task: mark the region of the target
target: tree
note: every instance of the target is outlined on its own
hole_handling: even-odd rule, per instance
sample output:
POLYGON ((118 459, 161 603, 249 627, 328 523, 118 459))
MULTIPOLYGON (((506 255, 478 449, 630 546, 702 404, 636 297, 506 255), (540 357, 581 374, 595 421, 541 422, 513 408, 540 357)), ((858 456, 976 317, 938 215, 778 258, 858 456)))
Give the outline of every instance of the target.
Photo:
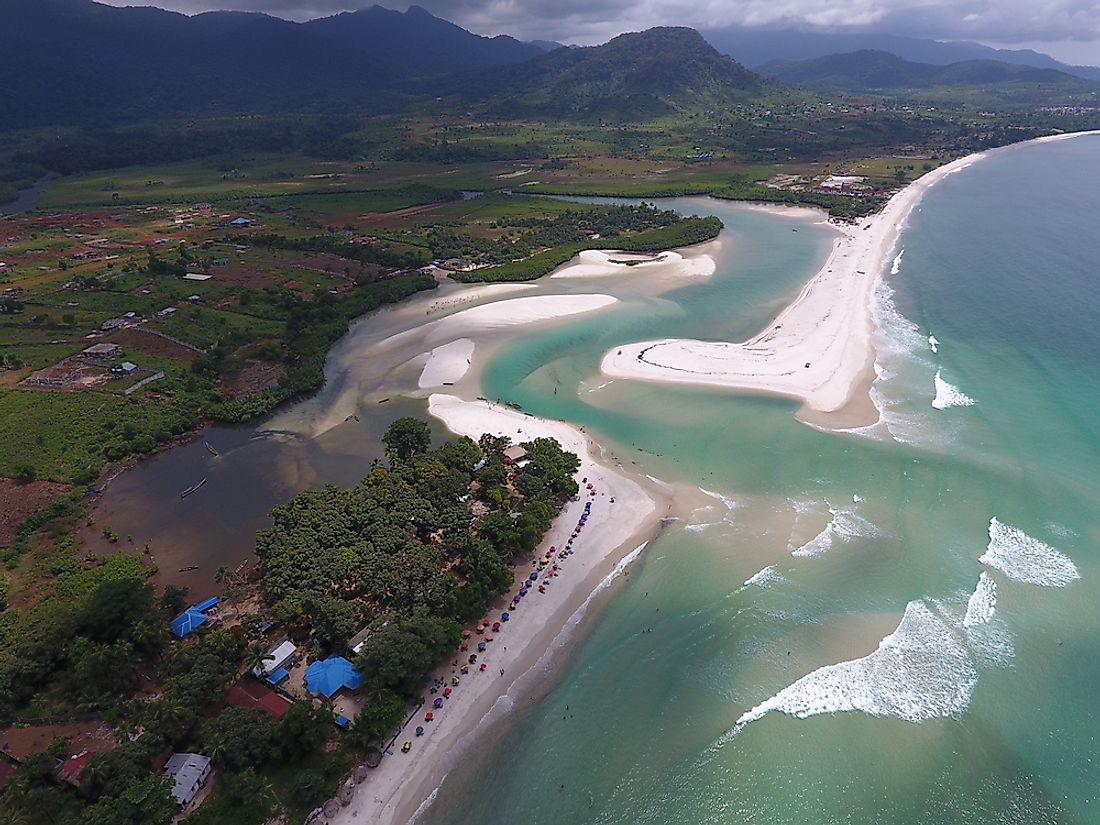
POLYGON ((377 692, 365 702, 350 731, 353 744, 360 750, 366 750, 374 746, 391 732, 405 717, 406 709, 406 702, 394 692, 382 690, 377 692))
POLYGON ((203 727, 200 739, 207 755, 218 765, 229 770, 241 770, 249 766, 261 765, 274 755, 275 726, 268 711, 256 708, 227 707, 217 716, 207 722, 203 727))
POLYGON ((406 460, 414 455, 427 451, 431 444, 431 433, 427 424, 418 419, 410 417, 404 417, 396 420, 388 427, 383 437, 387 457, 392 462, 406 460))
POLYGON ((161 598, 161 605, 168 613, 177 614, 183 610, 186 604, 188 588, 169 584, 165 586, 161 598))
MULTIPOLYGON (((34 465, 27 463, 22 463, 15 466, 15 476, 16 480, 22 483, 28 483, 34 481, 37 477, 37 470, 34 465)), ((15 365, 14 360, 11 364, 15 365)))
POLYGON ((328 738, 333 729, 333 712, 328 706, 314 707, 311 702, 300 700, 293 703, 291 707, 278 725, 276 736, 277 745, 285 760, 299 760, 311 753, 318 751, 328 738))

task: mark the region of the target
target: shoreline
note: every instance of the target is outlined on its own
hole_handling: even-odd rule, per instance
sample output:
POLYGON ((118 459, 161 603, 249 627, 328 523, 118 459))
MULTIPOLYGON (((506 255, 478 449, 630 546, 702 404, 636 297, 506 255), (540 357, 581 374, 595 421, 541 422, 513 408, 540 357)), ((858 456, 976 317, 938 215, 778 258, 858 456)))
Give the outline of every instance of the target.
POLYGON ((601 373, 606 377, 711 386, 792 398, 802 403, 796 417, 806 423, 830 429, 872 425, 880 417, 869 396, 874 363, 872 296, 907 219, 927 190, 943 178, 980 160, 986 153, 974 153, 937 168, 897 192, 879 213, 851 224, 831 224, 838 233, 828 258, 792 301, 758 334, 741 343, 662 338, 609 349, 600 362, 601 373))
MULTIPOLYGON (((873 337, 877 327, 872 306, 874 291, 898 245, 909 216, 932 185, 990 155, 1035 143, 1044 143, 1100 134, 1100 129, 1044 136, 963 156, 923 175, 894 194, 879 213, 850 224, 829 223, 840 233, 827 260, 790 303, 758 334, 740 343, 679 339, 657 339, 617 347, 606 352, 600 363, 601 374, 607 378, 701 385, 795 399, 801 403, 795 418, 815 428, 836 431, 873 426, 882 417, 869 392, 877 377, 874 368, 876 353, 873 337)), ((806 208, 750 203, 750 207, 778 215, 805 214, 806 208)))
MULTIPOLYGON (((452 395, 433 393, 429 398, 429 411, 456 434, 476 437, 485 432, 508 436, 517 441, 551 435, 582 460, 578 475, 594 484, 597 495, 589 496, 582 482, 580 499, 568 503, 557 516, 535 555, 553 545, 563 547, 588 500, 593 506, 584 531, 576 539, 575 554, 562 562, 560 574, 546 593, 530 592, 480 659, 489 665, 487 671, 467 674, 432 722, 425 724, 419 710, 407 727, 424 724, 425 736, 415 737, 407 728, 397 737, 414 743, 409 754, 390 751, 356 791, 352 804, 327 820, 334 825, 346 825, 366 821, 382 825, 402 825, 421 812, 460 755, 518 700, 529 696, 532 702, 542 687, 528 684, 550 667, 593 600, 659 531, 661 519, 671 508, 672 490, 611 464, 598 444, 572 424, 539 418, 486 401, 467 401, 452 395)), ((517 563, 514 587, 518 587, 529 571, 529 565, 517 563)), ((449 680, 454 663, 445 663, 434 675, 449 680)), ((507 595, 496 603, 490 617, 507 608, 507 595)))

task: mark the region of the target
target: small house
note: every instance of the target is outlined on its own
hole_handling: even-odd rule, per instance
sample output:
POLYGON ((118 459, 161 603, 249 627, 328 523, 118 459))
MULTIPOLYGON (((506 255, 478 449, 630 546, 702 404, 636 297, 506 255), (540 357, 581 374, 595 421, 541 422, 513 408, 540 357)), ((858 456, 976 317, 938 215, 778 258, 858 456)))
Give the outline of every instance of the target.
POLYGON ((210 280, 213 276, 202 273, 186 273, 183 277, 184 280, 201 282, 210 280))
POLYGON ((138 366, 130 361, 125 361, 120 364, 111 367, 111 372, 116 374, 127 375, 131 375, 138 370, 138 366))
POLYGON ((232 687, 226 695, 226 704, 230 706, 239 707, 260 708, 268 712, 276 722, 282 719, 292 706, 291 701, 262 684, 250 678, 246 677, 232 687))
POLYGON ((528 455, 526 449, 519 445, 511 445, 503 451, 503 459, 506 464, 515 464, 525 459, 528 455))
POLYGON ((121 355, 122 351, 121 345, 114 343, 98 343, 83 350, 82 354, 86 356, 98 358, 109 358, 121 355))
POLYGON ((212 771, 211 760, 205 756, 193 753, 173 753, 165 765, 164 776, 172 781, 171 795, 181 807, 189 804, 195 797, 207 781, 212 771))
POLYGON ((297 647, 288 639, 284 639, 268 650, 262 662, 252 668, 252 672, 259 678, 263 678, 273 684, 278 684, 289 675, 283 666, 297 653, 297 647))
POLYGON ((366 641, 371 634, 371 630, 369 626, 363 628, 350 639, 348 643, 348 647, 354 654, 358 655, 361 651, 366 641))
POLYGON ((155 313, 155 318, 162 319, 169 318, 177 312, 177 307, 169 306, 160 310, 155 313))

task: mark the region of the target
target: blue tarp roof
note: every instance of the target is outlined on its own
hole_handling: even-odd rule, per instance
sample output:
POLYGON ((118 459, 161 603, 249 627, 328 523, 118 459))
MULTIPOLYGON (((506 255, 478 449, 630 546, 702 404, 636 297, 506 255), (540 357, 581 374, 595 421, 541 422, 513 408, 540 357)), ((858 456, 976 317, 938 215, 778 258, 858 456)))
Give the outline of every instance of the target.
POLYGON ((351 723, 350 719, 343 715, 336 715, 334 722, 338 727, 345 729, 349 727, 351 723))
POLYGON ((289 677, 289 672, 285 667, 280 667, 268 675, 266 678, 267 683, 271 685, 277 685, 289 677))
POLYGON ((207 621, 206 611, 217 605, 219 601, 218 597, 211 598, 189 607, 170 622, 170 629, 173 634, 182 638, 195 630, 207 621))
POLYGON ((305 675, 306 687, 312 693, 321 694, 329 698, 342 688, 356 689, 362 682, 362 676, 348 660, 342 657, 333 655, 322 661, 317 661, 308 666, 305 675))

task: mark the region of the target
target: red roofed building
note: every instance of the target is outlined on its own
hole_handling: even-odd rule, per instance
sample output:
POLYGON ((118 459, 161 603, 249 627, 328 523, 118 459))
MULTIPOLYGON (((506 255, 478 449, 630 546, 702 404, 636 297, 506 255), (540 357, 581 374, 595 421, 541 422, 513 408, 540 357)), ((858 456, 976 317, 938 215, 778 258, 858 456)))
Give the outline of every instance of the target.
POLYGON ((79 776, 81 772, 86 766, 94 754, 88 750, 84 752, 71 756, 63 761, 58 767, 56 774, 58 781, 69 784, 75 787, 80 787, 79 776))
POLYGON ((231 706, 244 707, 257 707, 268 711, 275 721, 279 721, 289 710, 292 704, 288 699, 250 678, 245 678, 231 688, 226 697, 226 704, 231 706))

